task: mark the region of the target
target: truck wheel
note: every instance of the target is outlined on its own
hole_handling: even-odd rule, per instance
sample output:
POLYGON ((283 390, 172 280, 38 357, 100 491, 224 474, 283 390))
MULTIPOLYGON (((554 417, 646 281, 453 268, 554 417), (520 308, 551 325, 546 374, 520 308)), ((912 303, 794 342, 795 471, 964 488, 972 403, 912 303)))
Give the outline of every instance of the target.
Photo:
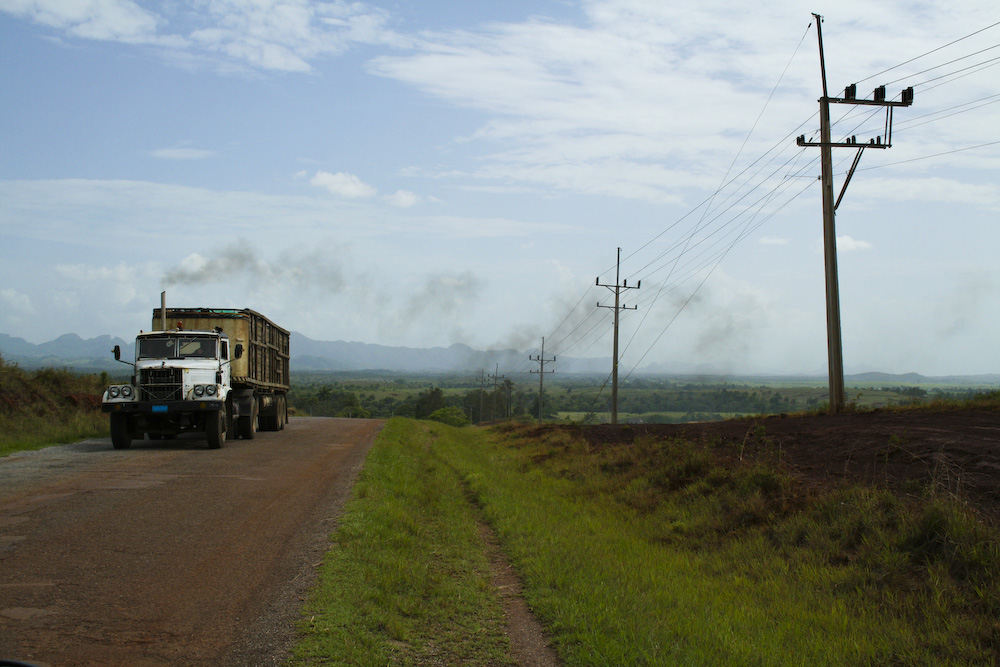
POLYGON ((278 411, 277 415, 278 425, 277 430, 284 430, 287 418, 286 404, 285 397, 281 396, 278 400, 278 411))
POLYGON ((239 437, 238 420, 234 415, 235 411, 233 404, 233 397, 231 395, 227 397, 225 405, 226 423, 226 431, 229 436, 235 439, 239 437))
POLYGON ((222 447, 226 439, 226 414, 224 410, 220 410, 214 415, 207 415, 206 432, 207 440, 209 449, 218 449, 222 447))
POLYGON ((112 413, 110 416, 110 426, 111 438, 114 449, 126 449, 130 448, 132 437, 129 426, 129 420, 126 414, 112 413))
POLYGON ((244 439, 254 439, 257 429, 257 421, 258 417, 256 400, 252 400, 251 414, 246 416, 239 417, 239 426, 240 436, 244 439))

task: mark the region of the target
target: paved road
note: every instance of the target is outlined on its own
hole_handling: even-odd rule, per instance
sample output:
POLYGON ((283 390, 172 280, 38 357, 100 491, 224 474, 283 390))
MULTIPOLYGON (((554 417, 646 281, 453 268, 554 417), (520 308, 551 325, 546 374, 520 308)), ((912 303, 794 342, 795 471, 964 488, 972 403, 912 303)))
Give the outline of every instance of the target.
POLYGON ((277 665, 294 637, 294 623, 330 532, 382 421, 296 418, 281 432, 259 433, 254 440, 230 440, 221 450, 206 450, 204 440, 140 441, 124 452, 112 449, 109 440, 90 440, 0 459, 0 658, 14 658, 51 666, 277 665))

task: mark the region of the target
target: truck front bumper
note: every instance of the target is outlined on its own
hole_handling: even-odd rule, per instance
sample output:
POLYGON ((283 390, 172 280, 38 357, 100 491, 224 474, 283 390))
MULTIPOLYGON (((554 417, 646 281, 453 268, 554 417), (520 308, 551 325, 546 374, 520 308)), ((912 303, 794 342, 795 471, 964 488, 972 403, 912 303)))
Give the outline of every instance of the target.
POLYGON ((192 400, 190 401, 156 401, 110 402, 102 404, 102 412, 109 413, 152 414, 161 414, 220 411, 225 410, 225 400, 192 400))

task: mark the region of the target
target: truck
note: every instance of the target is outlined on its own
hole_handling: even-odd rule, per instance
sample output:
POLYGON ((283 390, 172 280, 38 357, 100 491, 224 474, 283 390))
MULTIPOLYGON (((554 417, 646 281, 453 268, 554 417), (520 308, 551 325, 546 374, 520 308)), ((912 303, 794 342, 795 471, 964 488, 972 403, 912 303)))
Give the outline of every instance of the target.
POLYGON ((203 432, 210 449, 222 448, 227 437, 253 439, 257 431, 281 431, 287 422, 288 408, 290 334, 262 315, 250 309, 200 308, 162 308, 153 309, 152 329, 136 336, 134 362, 122 361, 120 345, 112 349, 115 359, 133 366, 130 382, 108 386, 103 396, 102 411, 109 414, 112 445, 116 449, 128 449, 133 440, 148 437, 152 440, 171 438, 186 432, 203 432))

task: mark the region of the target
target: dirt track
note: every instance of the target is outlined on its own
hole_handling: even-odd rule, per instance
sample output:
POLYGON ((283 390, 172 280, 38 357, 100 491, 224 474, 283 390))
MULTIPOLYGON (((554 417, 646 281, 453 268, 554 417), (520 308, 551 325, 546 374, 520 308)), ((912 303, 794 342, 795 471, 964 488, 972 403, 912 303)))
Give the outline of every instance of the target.
POLYGON ((665 425, 593 426, 584 430, 591 443, 630 440, 645 434, 665 438, 678 437, 723 444, 729 454, 738 453, 742 447, 748 455, 767 448, 769 455, 779 457, 791 472, 808 484, 822 486, 842 480, 908 489, 931 484, 965 499, 985 515, 1000 521, 1000 412, 964 410, 951 412, 905 411, 801 417, 770 417, 754 420, 737 420, 699 424, 665 425))
POLYGON ((108 440, 93 440, 0 459, 0 658, 14 658, 52 666, 278 665, 293 637, 293 624, 312 579, 313 567, 328 547, 327 538, 381 421, 299 418, 280 433, 261 433, 253 440, 232 440, 219 450, 207 450, 203 439, 134 442, 132 450, 113 451, 108 440))

